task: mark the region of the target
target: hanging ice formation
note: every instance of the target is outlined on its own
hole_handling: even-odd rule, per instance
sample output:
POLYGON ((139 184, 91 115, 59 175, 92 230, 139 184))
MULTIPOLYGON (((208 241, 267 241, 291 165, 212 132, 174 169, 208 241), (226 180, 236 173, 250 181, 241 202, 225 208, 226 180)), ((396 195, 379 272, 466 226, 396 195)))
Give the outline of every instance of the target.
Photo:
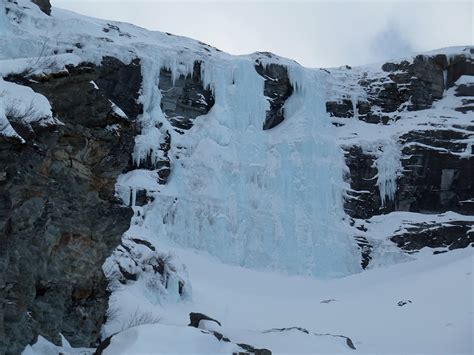
POLYGON ((173 83, 180 76, 192 75, 194 59, 142 61, 144 82, 142 92, 144 111, 141 120, 142 133, 136 138, 134 160, 139 168, 121 177, 116 188, 126 201, 130 201, 129 191, 146 190, 155 199, 147 208, 141 224, 159 238, 166 238, 181 246, 204 250, 226 262, 252 268, 277 270, 294 274, 306 274, 327 277, 347 274, 358 270, 358 257, 344 222, 342 199, 343 186, 342 175, 344 164, 342 152, 334 140, 334 134, 325 109, 324 93, 325 73, 303 68, 295 63, 277 58, 269 59, 259 55, 237 57, 223 56, 202 61, 200 76, 204 86, 212 89, 215 101, 211 111, 193 120, 193 127, 184 133, 171 126, 160 105, 163 94, 159 89, 160 69, 165 68, 172 71, 173 83), (290 80, 294 91, 284 105, 285 121, 270 130, 261 130, 269 104, 264 94, 264 79, 254 69, 255 59, 267 65, 273 60, 287 67, 290 80), (169 134, 172 143, 167 155, 170 160, 171 174, 166 184, 158 185, 156 171, 140 169, 140 165, 149 159, 155 162, 163 158, 160 148, 165 134, 169 134))

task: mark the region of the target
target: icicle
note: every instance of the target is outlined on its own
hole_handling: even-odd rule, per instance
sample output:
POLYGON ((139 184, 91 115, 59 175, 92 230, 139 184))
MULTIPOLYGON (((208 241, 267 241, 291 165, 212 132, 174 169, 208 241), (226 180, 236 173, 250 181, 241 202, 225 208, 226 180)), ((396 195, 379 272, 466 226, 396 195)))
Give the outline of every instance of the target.
POLYGON ((354 113, 353 118, 354 120, 358 120, 359 119, 358 106, 357 108, 358 98, 356 93, 353 93, 351 96, 351 102, 353 107, 353 111, 354 113))
POLYGON ((395 140, 380 147, 380 153, 375 163, 378 172, 377 175, 377 181, 376 183, 379 189, 382 206, 385 206, 386 200, 393 201, 395 196, 397 184, 397 178, 402 169, 401 162, 401 148, 395 140))
POLYGON ((130 204, 132 208, 135 207, 136 203, 136 187, 132 187, 131 190, 131 204, 130 204))

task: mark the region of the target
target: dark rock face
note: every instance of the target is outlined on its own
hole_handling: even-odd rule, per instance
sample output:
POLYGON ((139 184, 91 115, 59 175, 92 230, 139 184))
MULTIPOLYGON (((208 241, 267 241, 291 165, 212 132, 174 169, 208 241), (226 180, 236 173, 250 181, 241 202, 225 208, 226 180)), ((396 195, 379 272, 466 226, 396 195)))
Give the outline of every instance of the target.
POLYGON ((3 177, 0 182, 0 263, 2 271, 0 275, 0 353, 17 354, 29 343, 34 342, 39 333, 57 344, 60 340, 59 333, 63 334, 73 346, 94 346, 98 341, 108 302, 107 283, 101 268, 104 261, 120 242, 122 234, 128 229, 132 211, 124 207, 114 195, 116 177, 128 166, 136 132, 134 115, 141 110, 136 102, 141 82, 141 73, 138 61, 127 65, 106 57, 101 66, 85 64, 72 68, 65 75, 44 77, 31 81, 20 76, 11 76, 6 79, 28 86, 47 97, 52 106, 54 114, 65 124, 50 128, 33 127, 24 138, 27 144, 13 144, 4 140, 0 140, 0 171, 3 177), (116 116, 109 100, 112 100, 128 114, 129 120, 116 116), (97 91, 91 83, 92 80, 100 87, 97 91), (117 130, 106 129, 113 124, 117 130))
POLYGON ((463 75, 467 75, 472 76, 474 75, 474 63, 472 57, 474 53, 473 49, 471 47, 470 51, 470 55, 466 55, 462 54, 453 56, 450 60, 450 63, 447 68, 447 87, 452 87, 457 80, 463 75))
POLYGON ((52 14, 51 13, 51 4, 49 0, 31 0, 34 4, 38 5, 41 11, 48 15, 52 14))
POLYGON ((362 269, 366 269, 372 259, 371 255, 373 247, 369 242, 364 236, 356 236, 355 239, 361 253, 361 265, 362 269))
MULTIPOLYGON (((140 162, 135 162, 135 164, 130 167, 130 170, 133 170, 134 168, 138 168, 150 170, 156 170, 158 175, 158 182, 161 184, 166 184, 169 176, 171 172, 171 161, 169 155, 169 151, 171 148, 171 136, 168 130, 162 137, 162 141, 160 143, 160 147, 161 155, 160 159, 153 159, 151 152, 147 155, 145 160, 140 162)), ((146 191, 140 191, 137 195, 137 205, 145 205, 149 198, 146 195, 146 191)))
MULTIPOLYGON (((442 114, 432 108, 434 102, 449 94, 454 100, 452 112, 459 111, 467 114, 474 110, 474 86, 467 80, 457 82, 460 77, 474 75, 472 54, 460 54, 448 57, 444 54, 429 56, 418 55, 411 61, 391 62, 383 64, 381 73, 358 72, 340 69, 341 80, 336 85, 345 85, 344 80, 350 79, 359 88, 350 97, 351 87, 345 86, 342 95, 337 92, 326 104, 327 111, 334 120, 335 126, 344 126, 344 119, 355 118, 373 124, 383 124, 388 131, 396 121, 403 119, 408 127, 410 118, 433 117, 422 124, 414 124, 403 133, 394 133, 393 138, 401 149, 401 168, 396 181, 396 189, 393 201, 387 198, 383 204, 377 182, 378 173, 377 164, 380 146, 343 145, 346 161, 349 171, 345 179, 351 184, 344 205, 347 214, 352 218, 365 219, 395 211, 406 211, 432 214, 450 211, 468 215, 474 215, 474 148, 470 142, 474 134, 474 121, 464 120, 458 124, 445 110, 442 114)), ((462 219, 450 225, 411 225, 408 233, 396 234, 390 239, 404 251, 413 252, 427 246, 432 248, 443 247, 450 249, 466 247, 472 243, 472 236, 467 232, 471 225, 462 219)), ((363 268, 368 267, 372 247, 363 232, 354 238, 361 252, 361 264, 363 268)))
MULTIPOLYGON (((192 74, 185 76, 183 74, 173 79, 173 73, 167 67, 160 70, 159 88, 162 94, 161 103, 161 108, 164 114, 176 132, 183 134, 193 126, 193 121, 199 116, 206 115, 214 105, 214 96, 212 91, 209 87, 205 87, 201 77, 201 62, 195 61, 192 74)), ((166 184, 171 171, 171 161, 169 156, 169 152, 172 143, 169 131, 166 131, 160 143, 160 149, 161 153, 159 159, 154 159, 150 152, 145 161, 139 162, 139 167, 145 169, 157 171, 159 184, 166 184)))
MULTIPOLYGON (((462 154, 467 149, 466 144, 458 142, 468 138, 469 133, 453 130, 431 130, 427 131, 413 131, 399 138, 403 144, 403 158, 402 163, 404 172, 397 182, 399 187, 396 194, 395 209, 405 211, 432 213, 451 211, 470 215, 474 214, 474 203, 465 202, 474 197, 474 157, 462 158, 454 153, 462 154), (429 149, 433 146, 437 149, 429 149)), ((471 146, 471 154, 474 153, 471 146)))
POLYGON ((258 74, 265 78, 264 90, 264 94, 268 99, 270 104, 270 108, 266 113, 266 117, 263 126, 263 130, 267 130, 277 126, 284 120, 284 111, 283 107, 286 101, 293 93, 293 87, 290 82, 287 69, 285 66, 277 64, 272 64, 264 66, 260 61, 257 61, 255 67, 258 74))
POLYGON ((188 325, 194 327, 198 328, 201 320, 207 320, 215 322, 220 326, 222 326, 222 324, 218 321, 205 315, 201 313, 199 313, 192 312, 189 314, 190 320, 190 324, 188 325))
MULTIPOLYGON (((350 183, 351 188, 345 201, 345 210, 351 217, 367 219, 375 215, 396 211, 405 211, 427 213, 439 213, 451 211, 470 215, 474 214, 474 204, 471 200, 474 196, 474 166, 472 157, 461 157, 469 148, 464 142, 470 137, 469 131, 439 129, 441 130, 415 130, 403 135, 399 138, 402 148, 402 167, 403 173, 397 180, 397 188, 394 201, 386 200, 383 206, 381 202, 379 189, 376 184, 378 172, 374 164, 376 157, 369 152, 365 152, 358 146, 345 147, 345 153, 346 163, 350 171, 347 179, 350 183)), ((471 146, 470 154, 474 154, 471 146)))
POLYGON ((192 75, 181 75, 173 81, 172 71, 163 67, 160 72, 159 88, 162 93, 161 106, 162 110, 172 125, 179 131, 190 129, 193 125, 193 121, 196 117, 207 114, 214 104, 214 97, 210 88, 204 88, 201 77, 201 62, 195 61, 192 75))
POLYGON ((447 58, 443 55, 428 57, 421 55, 417 55, 412 63, 404 62, 398 64, 392 63, 387 63, 382 66, 383 71, 390 72, 389 77, 394 83, 385 84, 383 89, 379 93, 379 97, 373 102, 381 104, 385 104, 384 108, 389 112, 393 112, 411 98, 411 103, 406 107, 410 111, 414 111, 429 108, 434 100, 442 98, 445 87, 443 72, 447 67, 447 58))
POLYGON ((402 233, 398 233, 390 239, 400 248, 405 251, 410 252, 417 251, 427 246, 431 248, 445 248, 445 250, 450 250, 474 246, 474 222, 470 221, 464 221, 460 220, 447 223, 427 223, 413 224, 406 227, 406 231, 402 233))
POLYGON ((456 92, 455 95, 458 96, 462 97, 467 96, 474 96, 474 84, 461 84, 456 88, 456 92))
POLYGON ((354 115, 353 104, 351 100, 347 99, 343 99, 339 101, 330 101, 326 102, 326 110, 332 117, 349 118, 353 117, 354 115))
MULTIPOLYGON (((428 129, 417 128, 398 137, 402 152, 402 174, 397 180, 397 189, 394 201, 387 201, 382 205, 377 185, 377 171, 375 164, 376 152, 365 151, 359 146, 344 146, 346 162, 350 172, 347 178, 351 186, 345 205, 346 212, 353 218, 369 218, 375 215, 395 211, 404 211, 438 213, 449 211, 470 214, 474 213, 474 204, 468 201, 474 197, 474 175, 472 159, 473 149, 466 143, 474 132, 474 124, 467 126, 458 126, 450 128, 428 129)), ((453 86, 455 81, 462 75, 471 75, 472 64, 470 58, 462 55, 454 56, 449 62, 444 54, 430 57, 416 56, 413 62, 387 63, 382 66, 393 82, 383 84, 366 76, 360 81, 366 89, 369 102, 358 102, 359 109, 363 105, 364 111, 359 111, 358 119, 373 123, 390 123, 399 108, 414 112, 431 107, 433 101, 442 97, 446 86, 453 86), (374 105, 382 108, 383 112, 392 113, 391 119, 380 116, 375 120, 367 120, 374 105), (443 82, 443 69, 447 74, 447 84, 443 82)), ((346 100, 338 103, 328 102, 327 107, 331 115, 339 117, 353 117, 351 100, 346 100)), ((456 87, 456 95, 467 97, 471 94, 470 86, 464 84, 456 87)))
POLYGON ((369 218, 382 212, 387 212, 393 210, 393 202, 387 200, 384 206, 382 206, 379 189, 376 184, 377 180, 377 170, 375 166, 375 155, 363 151, 360 146, 355 145, 353 146, 344 147, 345 159, 350 172, 346 178, 349 181, 351 189, 348 193, 344 206, 347 214, 354 218, 369 218))
POLYGON ((237 345, 246 351, 244 352, 239 352, 238 355, 271 355, 272 353, 269 349, 261 348, 256 348, 250 345, 242 343, 238 343, 237 345))
MULTIPOLYGON (((382 78, 374 77, 369 77, 367 73, 363 73, 357 82, 367 94, 367 100, 357 100, 356 107, 359 119, 368 123, 381 123, 385 124, 398 119, 397 113, 404 110, 415 111, 430 108, 435 100, 441 99, 445 89, 452 87, 461 75, 474 75, 474 66, 471 57, 462 54, 454 56, 448 61, 446 55, 427 56, 421 55, 416 56, 412 63, 405 61, 398 63, 389 62, 382 65, 382 70, 386 72, 387 76, 382 78)), ((326 102, 326 108, 331 117, 349 118, 354 116, 354 105, 351 99, 345 98, 326 102)))

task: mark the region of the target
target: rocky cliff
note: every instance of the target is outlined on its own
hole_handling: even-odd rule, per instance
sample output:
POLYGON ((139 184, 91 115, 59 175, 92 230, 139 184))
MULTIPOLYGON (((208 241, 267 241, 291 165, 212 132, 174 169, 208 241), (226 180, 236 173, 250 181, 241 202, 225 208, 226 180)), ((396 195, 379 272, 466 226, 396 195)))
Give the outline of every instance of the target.
POLYGON ((41 334, 58 343, 60 332, 75 345, 93 345, 98 341, 108 303, 107 282, 102 271, 102 264, 120 242, 121 236, 128 228, 132 213, 114 195, 116 178, 127 168, 133 148, 133 138, 136 133, 136 117, 141 107, 135 102, 141 83, 140 62, 134 62, 127 65, 113 58, 104 58, 100 66, 84 63, 51 76, 29 77, 23 74, 6 77, 6 80, 28 86, 49 99, 55 116, 62 124, 52 126, 26 125, 12 117, 8 117, 15 130, 26 142, 13 138, 1 137, 0 144, 1 245, 0 306, 0 352, 10 354, 18 353, 41 334), (122 117, 113 111, 112 102, 122 108, 128 117, 122 117))
MULTIPOLYGON (((166 34, 150 34, 129 25, 79 19, 73 20, 92 28, 84 34, 51 16, 49 1, 38 1, 42 14, 28 1, 8 2, 4 13, 11 26, 24 35, 25 46, 13 45, 14 35, 3 43, 1 75, 0 166, 0 353, 17 354, 40 335, 58 344, 62 333, 73 346, 97 346, 108 305, 109 293, 102 267, 108 257, 108 280, 125 285, 145 280, 155 294, 174 288, 178 298, 186 294, 186 279, 160 252, 155 240, 144 238, 141 226, 170 235, 177 243, 227 256, 223 260, 248 266, 266 264, 276 268, 285 263, 300 272, 286 254, 299 253, 299 263, 314 263, 313 256, 320 250, 333 250, 333 246, 320 241, 314 245, 306 232, 313 227, 328 235, 343 235, 338 226, 327 226, 328 220, 347 225, 351 239, 340 243, 342 260, 354 257, 363 269, 384 258, 382 245, 411 255, 427 246, 437 253, 474 244, 474 68, 472 47, 449 49, 368 67, 321 69, 302 77, 300 65, 267 53, 256 53, 240 61, 204 44, 166 34), (52 23, 59 28, 57 39, 34 35, 37 28, 27 29, 27 20, 39 26, 52 23), (281 212, 299 222, 290 230, 277 220, 281 212), (35 92, 47 99, 46 111, 38 117, 35 92), (232 248, 221 246, 220 229, 233 236, 232 248), (307 77, 322 83, 314 91, 301 89, 307 77), (220 196, 222 185, 233 192, 243 185, 248 193, 220 196), (316 177, 329 183, 318 190, 298 188, 314 184, 316 177), (325 212, 303 202, 305 196, 314 196, 325 212), (241 213, 249 213, 253 222, 246 225, 236 218, 241 213), (189 230, 211 235, 208 240, 194 239, 189 230), (332 187, 344 184, 344 203, 332 187), (245 263, 228 252, 233 248, 242 253, 245 263), (234 67, 222 78, 218 76, 231 62, 234 67), (284 241, 293 232, 302 234, 297 240, 284 241), (309 111, 298 121, 301 105, 309 111), (265 254, 272 247, 278 259, 265 254), (223 160, 219 170, 210 163, 223 160), (326 109, 313 106, 321 100, 326 109), (333 210, 342 207, 333 221, 333 210), (26 60, 29 51, 39 52, 26 60), (236 118, 230 124, 224 117, 236 118)), ((342 271, 358 272, 358 266, 350 265, 342 271)), ((332 268, 332 258, 317 268, 332 268)))
POLYGON ((348 215, 356 219, 370 220, 371 217, 397 211, 406 211, 432 215, 452 211, 461 214, 458 220, 442 225, 438 223, 414 223, 407 231, 400 225, 400 233, 391 239, 401 247, 413 251, 427 246, 457 248, 473 243, 472 222, 464 221, 462 215, 474 215, 474 185, 473 138, 474 126, 473 113, 474 75, 473 48, 467 47, 463 50, 452 53, 449 49, 396 62, 387 62, 376 68, 342 68, 331 70, 334 77, 333 88, 326 106, 334 124, 341 130, 341 143, 349 170, 347 177, 351 188, 346 199, 345 208, 348 215), (393 181, 384 180, 387 169, 392 171, 393 181))

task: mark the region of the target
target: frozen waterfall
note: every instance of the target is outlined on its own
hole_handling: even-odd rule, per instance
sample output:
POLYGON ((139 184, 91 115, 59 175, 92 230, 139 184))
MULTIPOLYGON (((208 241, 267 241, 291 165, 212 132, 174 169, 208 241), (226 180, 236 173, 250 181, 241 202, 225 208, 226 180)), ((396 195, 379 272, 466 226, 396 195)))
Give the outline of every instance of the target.
MULTIPOLYGON (((262 131, 262 123, 269 105, 263 93, 264 79, 254 70, 254 59, 250 56, 210 59, 202 69, 203 81, 212 88, 215 96, 215 104, 207 115, 198 117, 192 128, 183 135, 172 132, 172 147, 170 151, 172 172, 167 185, 158 185, 151 172, 137 170, 122 177, 118 182, 119 190, 146 188, 155 201, 140 210, 143 218, 139 223, 158 238, 165 238, 181 246, 194 248, 208 252, 225 262, 252 268, 326 277, 345 275, 359 270, 359 257, 344 218, 342 199, 344 184, 342 176, 344 167, 343 153, 335 141, 334 129, 327 116, 324 99, 325 73, 318 70, 306 69, 292 62, 285 63, 295 91, 285 104, 285 120, 274 129, 262 131)), ((144 154, 156 152, 160 136, 169 125, 160 109, 160 94, 158 88, 159 66, 164 64, 173 71, 173 75, 186 74, 193 66, 160 63, 144 63, 145 79, 142 96, 144 107, 142 119, 143 132, 137 139, 135 160, 140 160, 144 154)))

